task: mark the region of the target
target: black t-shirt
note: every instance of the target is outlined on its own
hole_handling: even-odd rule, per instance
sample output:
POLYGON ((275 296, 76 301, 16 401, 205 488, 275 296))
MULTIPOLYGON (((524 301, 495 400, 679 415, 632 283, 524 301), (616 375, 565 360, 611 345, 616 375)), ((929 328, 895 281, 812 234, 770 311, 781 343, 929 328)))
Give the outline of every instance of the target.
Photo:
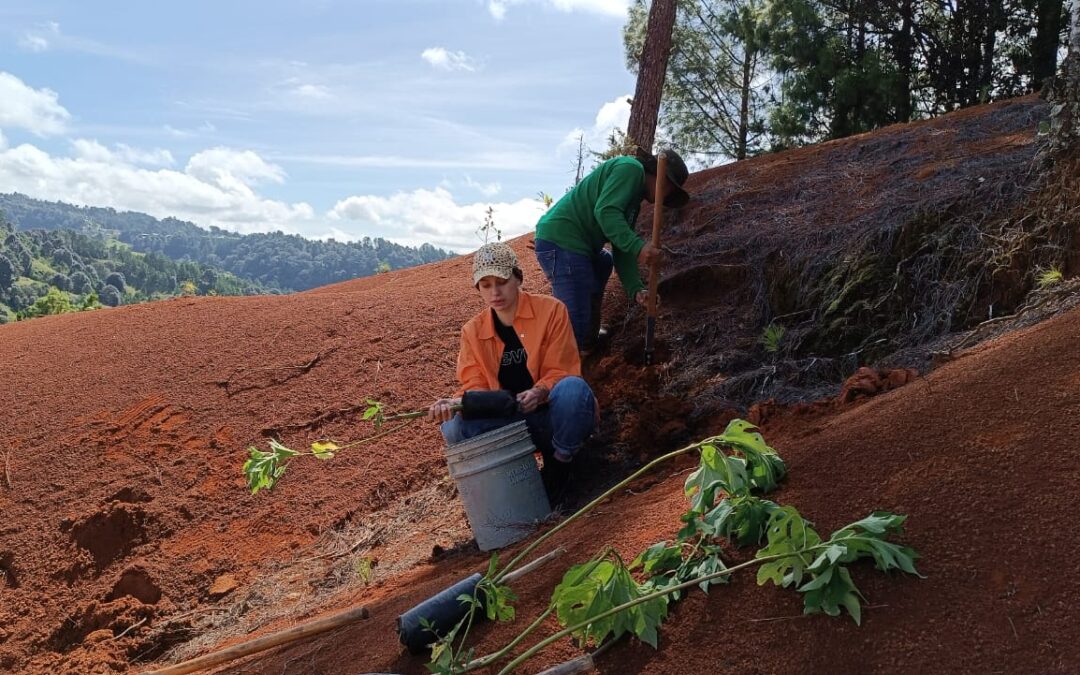
POLYGON ((516 395, 533 387, 534 381, 527 367, 527 353, 513 327, 502 324, 495 311, 491 310, 496 332, 504 343, 504 349, 498 374, 500 387, 510 391, 516 395))

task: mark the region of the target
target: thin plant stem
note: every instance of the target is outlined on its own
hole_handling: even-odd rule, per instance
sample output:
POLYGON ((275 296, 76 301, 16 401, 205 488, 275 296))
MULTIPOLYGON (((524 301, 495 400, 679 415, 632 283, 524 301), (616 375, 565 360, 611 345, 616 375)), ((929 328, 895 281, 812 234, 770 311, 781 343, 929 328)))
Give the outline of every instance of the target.
MULTIPOLYGON (((471 661, 462 672, 468 672, 474 669, 482 667, 501 658, 534 631, 557 607, 553 601, 546 610, 521 633, 499 651, 484 657, 471 661)), ((583 576, 588 577, 613 549, 607 548, 592 560, 588 570, 583 576)))
POLYGON ((632 482, 658 465, 674 458, 698 449, 704 445, 713 443, 718 437, 713 437, 666 454, 650 462, 599 496, 533 542, 514 558, 491 580, 496 583, 518 564, 548 539, 609 498, 632 482))
POLYGON ((521 633, 505 646, 498 651, 479 659, 474 660, 467 664, 465 668, 462 672, 468 672, 475 669, 480 668, 500 659, 515 647, 544 622, 555 610, 555 604, 553 603, 542 613, 521 633))
MULTIPOLYGON (((403 419, 415 419, 425 417, 430 413, 428 409, 414 411, 382 417, 384 421, 403 419)), ((462 405, 458 404, 450 407, 451 412, 456 412, 462 410, 462 405)))
POLYGON ((641 597, 605 611, 580 623, 566 628, 541 641, 505 666, 497 675, 507 675, 520 665, 551 644, 598 621, 636 606, 694 586, 703 582, 729 575, 743 568, 826 548, 826 544, 820 544, 799 551, 756 558, 723 570, 696 578, 680 584, 641 597))
POLYGON ((363 444, 368 443, 396 432, 412 424, 417 418, 411 418, 401 424, 382 432, 339 447, 335 452, 357 446, 363 444))

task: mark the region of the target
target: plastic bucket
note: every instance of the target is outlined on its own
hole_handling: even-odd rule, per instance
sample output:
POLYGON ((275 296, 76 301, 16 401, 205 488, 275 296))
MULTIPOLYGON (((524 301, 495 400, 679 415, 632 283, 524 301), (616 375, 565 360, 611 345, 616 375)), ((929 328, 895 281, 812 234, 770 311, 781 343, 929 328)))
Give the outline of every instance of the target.
POLYGON ((533 453, 535 449, 524 421, 520 421, 469 439, 446 449, 449 472, 456 485, 478 546, 483 551, 497 549, 518 541, 532 532, 538 523, 550 514, 551 509, 533 453))

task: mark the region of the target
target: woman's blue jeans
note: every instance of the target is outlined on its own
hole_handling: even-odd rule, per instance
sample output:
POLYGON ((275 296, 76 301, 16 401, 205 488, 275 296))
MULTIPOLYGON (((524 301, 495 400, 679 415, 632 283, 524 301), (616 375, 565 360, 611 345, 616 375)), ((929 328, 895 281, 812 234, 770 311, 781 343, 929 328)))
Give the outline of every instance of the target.
POLYGON ((569 376, 560 380, 551 391, 546 405, 529 414, 518 413, 512 417, 465 420, 459 413, 440 427, 447 444, 451 445, 524 419, 534 443, 547 458, 553 456, 563 462, 570 461, 593 430, 595 425, 595 398, 587 383, 581 377, 569 376))
POLYGON ((591 349, 596 337, 592 313, 599 310, 600 301, 613 270, 613 260, 610 252, 603 248, 592 257, 571 252, 545 240, 535 239, 535 253, 540 266, 552 286, 552 294, 566 305, 579 350, 591 349))

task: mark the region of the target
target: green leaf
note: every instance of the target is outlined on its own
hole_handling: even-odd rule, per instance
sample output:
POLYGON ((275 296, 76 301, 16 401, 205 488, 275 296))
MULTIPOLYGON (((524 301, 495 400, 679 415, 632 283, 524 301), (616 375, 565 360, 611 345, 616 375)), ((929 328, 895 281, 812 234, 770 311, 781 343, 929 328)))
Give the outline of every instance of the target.
POLYGON ((759 567, 757 581, 760 586, 770 581, 779 586, 786 587, 800 584, 808 566, 813 560, 817 552, 808 551, 822 543, 820 537, 808 522, 804 520, 794 507, 784 506, 773 511, 768 524, 767 533, 768 545, 757 552, 756 557, 761 558, 780 555, 781 558, 763 564, 759 567))
POLYGON ((552 599, 559 622, 564 626, 585 624, 585 628, 575 632, 574 636, 584 644, 591 639, 598 645, 610 636, 617 638, 628 631, 650 644, 655 645, 657 641, 657 628, 667 614, 668 597, 653 599, 604 618, 596 618, 612 609, 643 597, 652 588, 647 584, 638 584, 616 555, 614 560, 606 559, 573 567, 564 575, 563 580, 556 588, 552 599))
POLYGON ((311 448, 312 454, 320 460, 327 460, 333 458, 336 451, 340 449, 338 445, 332 441, 321 441, 319 442, 312 443, 311 448))
POLYGON ((291 458, 300 454, 299 452, 292 450, 285 446, 277 440, 273 439, 269 441, 269 445, 275 456, 279 461, 283 459, 291 458))
POLYGON ((716 493, 721 490, 729 494, 740 494, 746 491, 747 483, 745 463, 742 459, 725 455, 712 445, 705 445, 701 447, 699 468, 687 477, 684 487, 684 492, 691 501, 691 512, 703 513, 712 508, 715 501, 716 493))
POLYGON ((640 566, 644 574, 651 576, 660 575, 678 568, 682 563, 681 547, 674 545, 670 545, 665 541, 653 545, 647 549, 632 562, 629 569, 633 570, 640 566))
MULTIPOLYGON (((682 581, 706 576, 720 572, 727 568, 720 556, 720 548, 715 548, 709 554, 697 561, 695 565, 689 569, 686 575, 686 579, 679 579, 682 581)), ((702 591, 707 593, 710 587, 715 585, 726 584, 729 580, 729 576, 723 576, 712 579, 703 581, 698 584, 702 591)))
POLYGON ((847 610, 857 625, 861 623, 861 595, 851 579, 849 571, 845 566, 837 564, 826 568, 825 572, 799 588, 799 591, 804 593, 804 612, 808 614, 822 612, 830 616, 838 616, 842 607, 847 610))
POLYGON ((772 514, 778 507, 775 503, 749 495, 724 498, 713 510, 704 515, 702 528, 712 536, 727 539, 736 543, 740 546, 759 544, 764 537, 772 514))
POLYGON ((470 594, 464 593, 457 596, 456 599, 459 603, 468 605, 472 607, 475 607, 479 605, 478 599, 470 594))
POLYGON ((701 451, 699 467, 687 477, 684 486, 685 495, 691 500, 691 511, 698 513, 703 513, 711 507, 714 500, 716 491, 723 483, 724 477, 716 467, 717 463, 713 457, 718 453, 714 446, 704 446, 701 451))
MULTIPOLYGON (((495 585, 491 580, 491 576, 487 576, 479 582, 477 596, 483 598, 483 607, 488 619, 501 622, 512 621, 515 617, 516 611, 512 604, 518 598, 508 586, 495 585)), ((493 575, 498 563, 497 554, 493 554, 489 562, 488 574, 493 575)))
POLYGON ((778 483, 786 474, 786 465, 759 433, 750 430, 758 428, 745 420, 737 419, 730 422, 724 433, 716 438, 717 442, 733 447, 745 457, 747 468, 748 481, 752 489, 768 492, 776 488, 778 483))
POLYGON ((830 538, 829 543, 843 548, 841 562, 850 562, 867 556, 874 560, 876 569, 887 572, 896 569, 921 577, 913 563, 919 556, 912 548, 885 541, 889 535, 901 534, 905 516, 884 512, 874 512, 870 516, 850 524, 834 532, 830 538))

